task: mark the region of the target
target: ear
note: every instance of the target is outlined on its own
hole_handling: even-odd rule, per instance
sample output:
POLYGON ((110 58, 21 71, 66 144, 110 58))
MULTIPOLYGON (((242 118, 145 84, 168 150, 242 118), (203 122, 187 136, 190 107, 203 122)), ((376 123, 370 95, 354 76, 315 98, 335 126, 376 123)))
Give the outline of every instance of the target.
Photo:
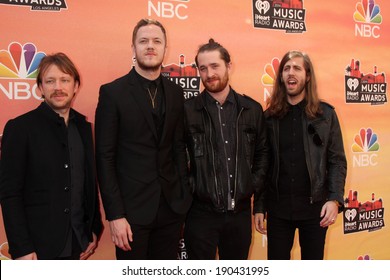
POLYGON ((38 86, 37 87, 37 88, 41 95, 42 99, 46 98, 45 97, 42 89, 42 85, 38 86))
POLYGON ((228 62, 230 63, 226 63, 226 66, 229 72, 230 71, 232 70, 232 62, 228 62))
POLYGON ((74 90, 74 94, 75 96, 78 91, 79 89, 79 82, 75 82, 74 90))

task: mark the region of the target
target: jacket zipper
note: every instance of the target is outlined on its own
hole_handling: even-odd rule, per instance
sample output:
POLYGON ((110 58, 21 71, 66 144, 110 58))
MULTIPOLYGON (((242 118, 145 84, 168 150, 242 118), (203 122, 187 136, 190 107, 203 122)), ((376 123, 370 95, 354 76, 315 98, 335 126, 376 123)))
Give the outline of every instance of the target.
POLYGON ((218 207, 220 204, 220 199, 218 191, 218 186, 216 173, 215 160, 214 150, 212 140, 212 129, 211 118, 206 108, 204 106, 204 109, 208 117, 209 123, 209 139, 212 152, 212 161, 214 174, 215 188, 216 193, 217 197, 217 201, 218 207))
POLYGON ((238 115, 236 122, 236 149, 235 168, 235 176, 234 189, 234 193, 232 199, 231 205, 233 211, 235 208, 235 200, 237 187, 238 171, 238 154, 239 138, 238 125, 240 117, 243 111, 243 110, 242 106, 241 109, 238 115))

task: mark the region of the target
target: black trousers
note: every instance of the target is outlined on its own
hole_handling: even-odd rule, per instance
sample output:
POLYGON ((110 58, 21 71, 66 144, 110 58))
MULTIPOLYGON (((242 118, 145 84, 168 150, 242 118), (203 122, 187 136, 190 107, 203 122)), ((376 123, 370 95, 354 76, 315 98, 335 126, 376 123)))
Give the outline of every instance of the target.
POLYGON ((324 255, 324 248, 327 228, 320 227, 320 217, 314 219, 298 221, 292 221, 274 217, 269 215, 267 222, 268 255, 268 260, 289 260, 291 257, 291 250, 293 245, 296 228, 299 232, 299 242, 301 249, 301 260, 322 260, 324 255))
POLYGON ((189 259, 208 260, 212 260, 216 259, 217 249, 218 248, 219 259, 232 260, 243 260, 247 259, 251 242, 252 233, 251 222, 252 221, 250 209, 237 213, 230 212, 224 213, 218 213, 197 207, 194 204, 187 216, 184 231, 184 240, 189 259))
POLYGON ((179 241, 184 219, 184 215, 180 215, 172 211, 165 198, 161 197, 158 211, 156 216, 152 223, 148 225, 144 225, 130 224, 133 235, 133 242, 130 243, 132 250, 128 251, 124 251, 116 246, 116 258, 119 260, 172 260, 177 259, 178 255, 179 241))

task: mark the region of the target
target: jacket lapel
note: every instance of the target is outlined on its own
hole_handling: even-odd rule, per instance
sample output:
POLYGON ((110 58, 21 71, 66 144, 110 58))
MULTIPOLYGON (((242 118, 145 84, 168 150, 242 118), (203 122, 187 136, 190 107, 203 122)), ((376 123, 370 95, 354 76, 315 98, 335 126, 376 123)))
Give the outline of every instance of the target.
POLYGON ((161 79, 164 92, 165 104, 165 109, 164 124, 162 133, 160 141, 161 144, 166 136, 168 125, 170 125, 172 121, 171 118, 173 114, 170 113, 173 109, 173 105, 174 99, 172 91, 171 91, 168 83, 167 82, 166 78, 162 77, 162 79, 161 79))

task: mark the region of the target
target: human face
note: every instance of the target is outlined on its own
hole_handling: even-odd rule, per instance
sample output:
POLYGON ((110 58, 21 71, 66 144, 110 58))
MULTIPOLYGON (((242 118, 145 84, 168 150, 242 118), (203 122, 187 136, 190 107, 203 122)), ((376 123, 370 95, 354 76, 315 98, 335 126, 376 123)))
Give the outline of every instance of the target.
POLYGON ((302 57, 294 57, 287 62, 284 66, 282 72, 282 79, 286 89, 288 101, 292 104, 297 104, 305 98, 306 91, 305 90, 305 86, 309 79, 304 66, 304 61, 302 57))
POLYGON ((53 110, 61 115, 65 112, 67 112, 71 106, 71 102, 77 91, 79 86, 72 76, 61 71, 55 64, 49 66, 45 72, 42 76, 42 83, 39 88, 45 101, 53 110))
POLYGON ((197 58, 198 62, 198 67, 200 74, 201 79, 204 86, 209 93, 219 93, 223 91, 228 89, 229 85, 229 74, 231 67, 230 63, 227 64, 220 56, 219 50, 214 50, 212 51, 207 51, 199 53, 197 58))
POLYGON ((166 45, 164 34, 159 26, 153 24, 149 24, 140 28, 137 33, 133 46, 133 51, 137 62, 135 66, 144 71, 155 71, 160 69, 162 64, 165 53, 166 45))

